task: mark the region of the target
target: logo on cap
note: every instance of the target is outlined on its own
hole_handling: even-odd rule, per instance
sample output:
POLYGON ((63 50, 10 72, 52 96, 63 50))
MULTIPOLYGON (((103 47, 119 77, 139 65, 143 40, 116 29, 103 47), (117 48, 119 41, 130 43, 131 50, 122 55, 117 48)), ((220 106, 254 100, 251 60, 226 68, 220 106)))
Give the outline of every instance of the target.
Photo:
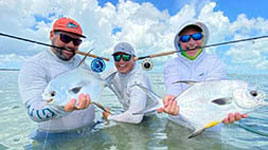
POLYGON ((78 26, 71 22, 70 22, 65 26, 68 28, 77 28, 78 26))

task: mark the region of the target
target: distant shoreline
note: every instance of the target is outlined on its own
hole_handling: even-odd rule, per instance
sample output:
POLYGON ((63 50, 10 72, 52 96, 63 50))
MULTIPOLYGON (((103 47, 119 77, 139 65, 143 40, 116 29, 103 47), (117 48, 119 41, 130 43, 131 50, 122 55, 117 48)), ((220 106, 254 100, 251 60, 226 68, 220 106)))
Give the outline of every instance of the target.
POLYGON ((0 71, 20 71, 20 69, 1 69, 0 67, 0 71))

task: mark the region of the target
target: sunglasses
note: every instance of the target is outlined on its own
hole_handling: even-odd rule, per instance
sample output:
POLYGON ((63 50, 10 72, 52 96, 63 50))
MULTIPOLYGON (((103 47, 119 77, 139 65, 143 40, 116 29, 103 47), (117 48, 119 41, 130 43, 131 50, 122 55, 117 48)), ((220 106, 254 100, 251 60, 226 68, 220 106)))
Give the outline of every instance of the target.
POLYGON ((113 54, 114 60, 114 61, 119 62, 122 57, 123 61, 129 61, 131 59, 131 55, 127 54, 115 54, 114 56, 113 54))
POLYGON ((82 40, 77 38, 73 38, 65 34, 61 33, 60 34, 60 40, 65 43, 68 44, 71 40, 75 46, 77 46, 81 44, 82 42, 82 40))
POLYGON ((197 40, 201 40, 203 37, 204 36, 200 33, 194 33, 196 34, 188 35, 184 35, 180 36, 180 41, 184 43, 187 42, 189 42, 191 38, 194 38, 192 39, 196 41, 197 40))

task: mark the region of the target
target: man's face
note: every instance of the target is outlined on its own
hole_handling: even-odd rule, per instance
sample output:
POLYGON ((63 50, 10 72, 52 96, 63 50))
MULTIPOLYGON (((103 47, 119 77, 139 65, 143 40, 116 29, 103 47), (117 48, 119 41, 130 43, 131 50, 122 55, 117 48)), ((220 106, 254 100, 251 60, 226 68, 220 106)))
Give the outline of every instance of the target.
POLYGON ((125 53, 120 53, 122 52, 114 54, 114 59, 114 63, 118 71, 119 72, 125 74, 131 71, 135 63, 134 58, 134 57, 125 53), (115 58, 115 57, 117 57, 117 61, 115 58), (128 57, 130 57, 129 61, 128 58, 128 57))
POLYGON ((52 50, 55 55, 61 59, 67 61, 71 59, 75 54, 75 53, 78 49, 82 41, 81 42, 80 36, 73 34, 62 31, 59 31, 55 32, 51 31, 50 35, 50 39, 53 45, 60 47, 64 47, 64 49, 60 49, 54 48, 52 50))
POLYGON ((193 57, 197 54, 199 50, 202 45, 203 41, 203 38, 202 38, 198 40, 197 40, 192 37, 193 34, 196 34, 201 33, 201 32, 194 28, 190 27, 189 27, 185 29, 184 30, 181 35, 180 37, 184 36, 185 35, 191 35, 191 36, 190 40, 188 42, 184 42, 180 40, 179 42, 181 46, 182 49, 186 51, 187 55, 193 57))

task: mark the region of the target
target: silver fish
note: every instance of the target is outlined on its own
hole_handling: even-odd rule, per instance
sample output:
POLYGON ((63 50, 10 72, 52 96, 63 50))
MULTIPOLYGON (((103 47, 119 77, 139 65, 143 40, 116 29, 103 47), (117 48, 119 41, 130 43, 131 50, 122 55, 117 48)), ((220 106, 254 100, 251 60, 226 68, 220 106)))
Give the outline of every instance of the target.
MULTIPOLYGON (((104 88, 113 77, 114 76, 113 74, 106 78, 106 80, 103 80, 99 75, 85 67, 86 66, 81 65, 85 60, 86 56, 80 63, 77 68, 74 69, 63 73, 59 75, 55 78, 50 81, 47 86, 43 92, 42 97, 48 104, 52 105, 57 108, 62 109, 63 105, 64 107, 72 98, 78 99, 78 97, 81 93, 86 94, 88 93, 91 99, 91 101, 98 101, 101 95, 104 88)), ((95 102, 91 102, 94 104, 100 108, 103 109, 103 107, 99 107, 101 105, 95 102)), ((78 102, 77 100, 76 107, 78 102)))
MULTIPOLYGON (((179 107, 179 115, 183 120, 187 121, 192 128, 194 128, 194 132, 187 138, 195 137, 203 132, 207 129, 212 127, 222 122, 222 121, 229 113, 233 113, 237 112, 242 113, 248 113, 260 107, 268 106, 268 103, 263 100, 266 98, 264 92, 253 89, 249 87, 248 83, 240 80, 215 80, 211 81, 198 82, 186 81, 179 81, 176 83, 185 83, 190 85, 187 89, 175 98, 179 107)), ((153 99, 157 100, 160 104, 142 112, 136 112, 135 114, 147 113, 153 111, 157 110, 159 108, 163 107, 162 99, 150 90, 138 85, 142 89, 153 99)))

